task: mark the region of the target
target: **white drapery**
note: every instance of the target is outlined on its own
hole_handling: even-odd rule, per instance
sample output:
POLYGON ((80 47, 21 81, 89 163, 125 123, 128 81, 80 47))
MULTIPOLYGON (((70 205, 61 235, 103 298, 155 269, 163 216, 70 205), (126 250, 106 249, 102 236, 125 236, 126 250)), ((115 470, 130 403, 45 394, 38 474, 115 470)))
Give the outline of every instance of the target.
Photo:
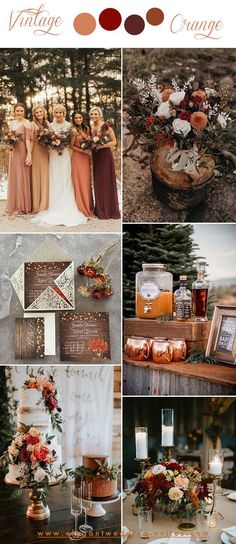
MULTIPOLYGON (((61 436, 59 432, 59 441, 62 446, 62 459, 68 467, 74 468, 82 463, 82 455, 87 454, 104 454, 109 456, 109 462, 112 463, 113 414, 113 380, 114 372, 112 367, 105 366, 89 365, 81 366, 45 367, 44 372, 45 378, 49 373, 53 374, 58 391, 60 405, 62 409, 63 425, 63 432, 61 436)), ((35 376, 38 367, 28 367, 18 366, 11 369, 12 385, 18 389, 14 394, 14 399, 19 401, 19 391, 28 375, 29 369, 33 371, 35 376)))

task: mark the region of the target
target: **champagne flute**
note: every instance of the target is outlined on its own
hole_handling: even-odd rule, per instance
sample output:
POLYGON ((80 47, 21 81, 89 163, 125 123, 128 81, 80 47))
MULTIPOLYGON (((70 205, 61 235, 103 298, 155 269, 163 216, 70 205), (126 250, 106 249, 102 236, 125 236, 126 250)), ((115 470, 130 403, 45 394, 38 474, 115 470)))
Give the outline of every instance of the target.
POLYGON ((82 540, 82 536, 80 532, 78 530, 78 518, 79 516, 82 512, 82 491, 81 487, 73 486, 71 488, 71 513, 75 518, 75 528, 73 532, 69 535, 70 540, 82 540))
POLYGON ((83 481, 81 482, 82 494, 82 506, 85 515, 84 524, 80 525, 79 530, 83 533, 89 531, 93 531, 93 527, 87 524, 87 511, 91 508, 92 504, 92 483, 91 483, 87 481, 83 481))

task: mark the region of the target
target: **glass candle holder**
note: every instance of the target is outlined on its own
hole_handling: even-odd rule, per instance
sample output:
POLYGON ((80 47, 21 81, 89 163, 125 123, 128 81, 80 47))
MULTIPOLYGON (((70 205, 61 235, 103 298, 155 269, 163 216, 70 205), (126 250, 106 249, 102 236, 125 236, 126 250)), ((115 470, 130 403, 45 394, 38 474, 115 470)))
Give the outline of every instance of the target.
POLYGON ((224 455, 224 451, 222 450, 210 449, 209 452, 209 474, 216 477, 222 475, 223 469, 224 455))
POLYGON ((172 447, 174 444, 174 410, 172 409, 162 409, 161 412, 161 443, 162 447, 172 447))
POLYGON ((136 427, 135 430, 135 434, 136 454, 136 459, 140 460, 144 459, 143 460, 148 458, 148 432, 146 427, 136 427))
POLYGON ((140 537, 143 538, 150 538, 152 535, 152 509, 149 507, 142 507, 138 508, 138 515, 139 529, 140 537))

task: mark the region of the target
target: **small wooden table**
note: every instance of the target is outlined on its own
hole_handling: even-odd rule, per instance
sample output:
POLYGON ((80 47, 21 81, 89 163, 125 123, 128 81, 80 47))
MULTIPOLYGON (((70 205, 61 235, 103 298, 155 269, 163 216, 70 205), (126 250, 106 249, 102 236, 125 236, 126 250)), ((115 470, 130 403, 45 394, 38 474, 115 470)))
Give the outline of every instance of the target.
MULTIPOLYGON (((71 514, 70 507, 70 485, 63 490, 58 486, 49 490, 48 503, 51 511, 51 515, 49 519, 40 522, 34 522, 28 519, 25 514, 28 503, 29 505, 28 491, 24 490, 22 495, 17 499, 10 499, 12 489, 3 484, 0 493, 0 544, 38 544, 41 542, 45 544, 60 543, 66 544, 70 543, 69 534, 74 529, 74 518, 71 514)), ((120 501, 106 506, 106 515, 100 518, 89 518, 89 524, 93 526, 94 530, 93 532, 94 538, 85 538, 79 541, 80 544, 85 544, 86 542, 104 544, 120 544, 121 518, 121 508, 120 501)), ((84 519, 82 515, 79 524, 84 519)))

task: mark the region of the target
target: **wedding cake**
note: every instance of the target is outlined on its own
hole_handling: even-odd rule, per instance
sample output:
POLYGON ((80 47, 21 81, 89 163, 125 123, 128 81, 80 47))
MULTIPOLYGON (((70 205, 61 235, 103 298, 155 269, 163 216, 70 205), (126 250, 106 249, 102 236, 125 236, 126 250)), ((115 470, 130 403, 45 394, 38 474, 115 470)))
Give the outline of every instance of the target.
POLYGON ((119 471, 117 467, 109 467, 108 460, 108 456, 104 455, 83 455, 83 466, 91 471, 91 475, 90 477, 92 485, 92 498, 97 500, 108 499, 113 497, 117 495, 117 479, 119 471))
POLYGON ((17 431, 8 449, 9 461, 9 471, 7 475, 7 479, 10 483, 16 480, 21 483, 25 480, 28 485, 29 476, 32 484, 34 480, 38 481, 42 480, 46 477, 51 482, 56 476, 60 476, 61 455, 61 447, 58 443, 57 436, 54 429, 62 431, 61 426, 62 420, 60 414, 61 410, 58 405, 57 392, 56 386, 53 377, 45 378, 43 372, 35 376, 31 375, 25 382, 19 393, 19 406, 17 410, 17 431))

